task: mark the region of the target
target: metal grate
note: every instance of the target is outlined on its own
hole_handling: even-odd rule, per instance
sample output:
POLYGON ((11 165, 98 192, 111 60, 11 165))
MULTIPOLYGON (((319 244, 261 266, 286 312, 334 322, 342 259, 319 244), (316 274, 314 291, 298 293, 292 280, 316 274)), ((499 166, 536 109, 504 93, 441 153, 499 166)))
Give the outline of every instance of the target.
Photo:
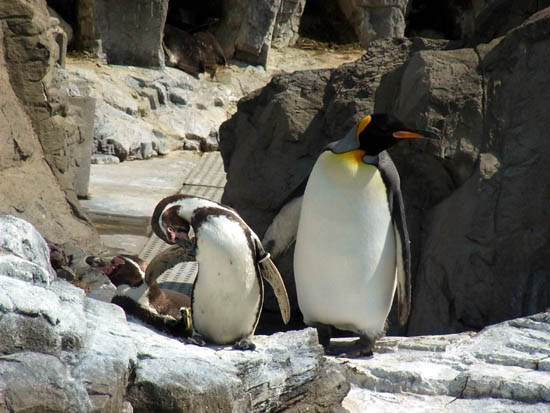
MULTIPOLYGON (((185 180, 179 193, 200 196, 220 203, 226 181, 222 158, 219 152, 206 153, 202 156, 198 166, 193 170, 185 180)), ((192 286, 198 270, 198 264, 195 262, 183 262, 164 272, 157 280, 160 287, 174 290, 183 293, 191 296, 192 286)), ((169 246, 153 233, 138 256, 144 260, 149 261, 169 246)))

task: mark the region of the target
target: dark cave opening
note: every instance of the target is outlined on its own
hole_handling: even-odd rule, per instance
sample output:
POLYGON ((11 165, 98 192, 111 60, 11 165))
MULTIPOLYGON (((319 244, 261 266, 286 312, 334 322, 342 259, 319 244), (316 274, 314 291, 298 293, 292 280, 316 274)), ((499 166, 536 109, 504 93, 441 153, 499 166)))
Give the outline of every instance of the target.
POLYGON ((168 8, 167 19, 166 23, 177 28, 190 33, 207 30, 218 22, 222 16, 223 4, 223 0, 204 0, 200 1, 174 0, 170 0, 168 8))
POLYGON ((461 38, 463 34, 462 28, 457 20, 457 12, 472 8, 473 0, 441 1, 443 0, 412 0, 410 10, 407 18, 407 22, 405 32, 405 37, 413 37, 418 36, 432 38, 442 38, 452 40, 456 40, 461 38))
POLYGON ((337 44, 343 44, 358 43, 358 40, 352 28, 345 18, 336 1, 316 0, 307 0, 305 6, 301 19, 299 33, 300 37, 306 38, 321 42, 337 44))

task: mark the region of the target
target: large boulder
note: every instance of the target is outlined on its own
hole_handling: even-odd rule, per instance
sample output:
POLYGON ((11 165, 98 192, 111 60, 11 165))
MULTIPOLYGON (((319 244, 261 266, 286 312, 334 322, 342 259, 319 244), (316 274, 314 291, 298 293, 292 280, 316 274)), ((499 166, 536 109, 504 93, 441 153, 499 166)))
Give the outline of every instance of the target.
MULTIPOLYGON (((408 334, 455 332, 479 328, 492 323, 541 311, 550 305, 548 268, 550 235, 545 214, 549 190, 544 184, 548 179, 548 144, 543 138, 548 127, 543 107, 550 89, 544 69, 548 63, 547 47, 550 9, 544 9, 500 39, 471 48, 457 48, 457 44, 448 41, 398 40, 374 41, 360 61, 332 70, 302 72, 277 77, 265 88, 240 102, 238 112, 220 128, 220 146, 229 180, 222 200, 235 207, 258 234, 262 234, 276 212, 307 175, 320 151, 328 141, 340 138, 358 119, 370 112, 392 112, 414 127, 432 130, 442 136, 439 142, 414 142, 398 145, 390 150, 401 174, 413 251, 413 305, 408 334)), ((292 293, 292 249, 277 262, 292 293)))
POLYGON ((224 0, 224 15, 219 25, 215 30, 216 36, 227 58, 232 57, 251 63, 265 66, 277 17, 279 12, 282 0, 255 0, 254 7, 250 7, 249 2, 241 0, 224 0))
POLYGON ((306 0, 282 0, 280 7, 280 10, 277 16, 271 42, 271 46, 278 48, 282 48, 294 45, 299 37, 299 30, 301 17, 305 6, 306 0))
POLYGON ((77 36, 75 42, 78 49, 89 51, 99 56, 105 56, 108 63, 150 67, 164 67, 164 54, 162 46, 162 37, 168 9, 168 0, 124 0, 113 2, 102 0, 82 0, 76 4, 78 25, 77 36))
POLYGON ((338 0, 338 4, 344 15, 354 30, 362 46, 366 48, 372 41, 382 38, 388 38, 403 37, 405 32, 405 20, 410 0, 367 0, 360 2, 353 0, 338 0))
MULTIPOLYGON (((416 298, 409 331, 413 333, 460 331, 543 310, 550 304, 549 249, 550 231, 546 209, 550 188, 545 184, 549 179, 550 147, 545 135, 550 125, 543 108, 550 93, 548 75, 542 68, 550 63, 548 54, 542 51, 549 47, 550 9, 546 9, 533 16, 502 39, 478 48, 479 60, 476 66, 462 72, 453 71, 451 84, 482 85, 476 104, 451 90, 446 101, 455 114, 447 118, 453 123, 457 121, 452 138, 456 147, 472 148, 479 154, 470 161, 471 174, 460 178, 462 185, 430 212, 416 285, 416 298)), ((428 106, 434 109, 427 97, 437 67, 450 66, 455 58, 452 53, 436 52, 420 58, 425 64, 414 68, 418 81, 414 83, 419 93, 411 97, 411 102, 419 102, 419 113, 425 112, 428 106)), ((435 110, 441 118, 450 115, 436 106, 435 110)))
POLYGON ((96 246, 99 240, 96 232, 84 217, 76 196, 74 185, 79 179, 81 159, 87 159, 83 149, 84 130, 90 130, 89 118, 80 115, 68 105, 67 95, 60 90, 57 63, 61 52, 44 1, 29 2, 16 0, 0 2, 0 105, 3 109, 0 114, 0 139, 3 150, 0 156, 0 168, 2 175, 0 182, 0 211, 21 216, 34 223, 47 238, 60 242, 73 241, 85 246, 96 246))

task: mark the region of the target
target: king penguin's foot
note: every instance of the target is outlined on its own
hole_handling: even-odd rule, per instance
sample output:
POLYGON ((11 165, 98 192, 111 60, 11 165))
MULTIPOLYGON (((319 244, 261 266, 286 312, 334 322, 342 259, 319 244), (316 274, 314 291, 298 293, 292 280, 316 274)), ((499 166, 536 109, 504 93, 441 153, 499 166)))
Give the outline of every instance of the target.
POLYGON ((247 350, 252 351, 256 349, 255 345, 250 338, 244 338, 235 343, 232 347, 233 349, 246 351, 247 350))
POLYGON ((318 335, 319 344, 321 344, 324 348, 326 352, 328 348, 330 343, 330 342, 332 330, 331 326, 322 324, 315 324, 314 327, 316 328, 318 335))
POLYGON ((353 358, 365 357, 369 357, 373 355, 373 350, 375 341, 367 336, 361 335, 360 334, 360 338, 352 343, 351 345, 341 351, 334 354, 340 357, 353 358))
POLYGON ((207 345, 207 343, 201 335, 195 333, 190 337, 179 340, 186 344, 190 344, 195 345, 202 347, 203 347, 207 345))

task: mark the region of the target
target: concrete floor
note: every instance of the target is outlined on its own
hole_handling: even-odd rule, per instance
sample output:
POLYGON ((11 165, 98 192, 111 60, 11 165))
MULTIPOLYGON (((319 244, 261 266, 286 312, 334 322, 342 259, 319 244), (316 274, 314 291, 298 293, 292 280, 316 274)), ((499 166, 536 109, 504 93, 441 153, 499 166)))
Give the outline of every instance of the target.
POLYGON ((221 157, 218 152, 203 154, 186 151, 175 151, 165 156, 144 160, 129 161, 118 164, 92 165, 89 190, 89 198, 80 202, 100 232, 103 243, 108 250, 124 253, 139 255, 151 238, 150 219, 155 206, 162 198, 179 192, 196 194, 219 200, 225 183, 225 175, 221 166, 221 157), (210 193, 206 194, 199 193, 203 188, 210 193))

